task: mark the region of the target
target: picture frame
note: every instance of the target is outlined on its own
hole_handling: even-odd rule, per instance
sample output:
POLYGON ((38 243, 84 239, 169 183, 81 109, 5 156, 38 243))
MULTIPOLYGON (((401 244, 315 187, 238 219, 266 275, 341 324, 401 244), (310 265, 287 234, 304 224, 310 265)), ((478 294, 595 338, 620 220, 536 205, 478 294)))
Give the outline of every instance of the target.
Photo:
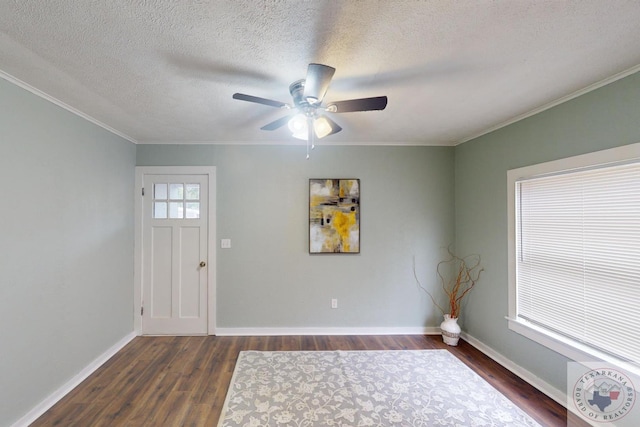
POLYGON ((360 254, 360 180, 356 178, 315 178, 309 180, 309 254, 360 254))

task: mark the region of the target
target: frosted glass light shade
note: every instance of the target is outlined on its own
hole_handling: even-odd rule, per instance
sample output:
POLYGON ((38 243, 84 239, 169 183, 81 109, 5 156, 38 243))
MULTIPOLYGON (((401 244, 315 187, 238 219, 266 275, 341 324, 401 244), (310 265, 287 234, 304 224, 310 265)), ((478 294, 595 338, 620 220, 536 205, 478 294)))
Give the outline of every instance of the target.
MULTIPOLYGON (((307 117, 303 114, 298 114, 288 121, 288 126, 291 131, 294 138, 304 140, 308 139, 307 117)), ((320 117, 314 120, 314 128, 315 134, 318 139, 322 138, 330 134, 333 129, 325 117, 320 117)))
POLYGON ((314 121, 314 128, 316 135, 318 138, 322 138, 326 136, 331 133, 332 129, 331 125, 329 123, 325 117, 320 117, 314 121))

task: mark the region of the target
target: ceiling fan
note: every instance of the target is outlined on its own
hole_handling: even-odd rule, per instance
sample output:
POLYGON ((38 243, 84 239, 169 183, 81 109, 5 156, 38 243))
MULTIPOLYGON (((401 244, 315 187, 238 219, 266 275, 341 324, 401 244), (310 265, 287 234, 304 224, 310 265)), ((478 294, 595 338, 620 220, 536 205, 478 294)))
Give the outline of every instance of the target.
POLYGON ((293 105, 274 100, 238 93, 233 94, 234 99, 257 103, 270 106, 289 110, 296 109, 297 111, 265 125, 260 129, 270 131, 278 129, 287 124, 293 136, 300 139, 307 140, 307 152, 309 147, 313 148, 315 138, 322 138, 339 132, 343 129, 323 112, 340 113, 379 110, 384 110, 387 104, 387 97, 383 96, 367 98, 353 99, 333 102, 323 105, 323 100, 336 69, 327 65, 311 63, 308 67, 306 78, 294 82, 288 87, 293 100, 293 105))

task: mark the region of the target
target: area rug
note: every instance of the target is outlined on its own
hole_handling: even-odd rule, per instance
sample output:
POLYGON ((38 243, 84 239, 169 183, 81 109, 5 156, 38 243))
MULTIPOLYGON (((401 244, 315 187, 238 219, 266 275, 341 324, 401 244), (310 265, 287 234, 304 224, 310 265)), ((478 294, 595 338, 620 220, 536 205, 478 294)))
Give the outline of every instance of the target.
POLYGON ((403 351, 320 351, 274 352, 245 351, 240 353, 217 427, 303 426, 540 426, 536 422, 454 356, 446 350, 407 350, 403 351))

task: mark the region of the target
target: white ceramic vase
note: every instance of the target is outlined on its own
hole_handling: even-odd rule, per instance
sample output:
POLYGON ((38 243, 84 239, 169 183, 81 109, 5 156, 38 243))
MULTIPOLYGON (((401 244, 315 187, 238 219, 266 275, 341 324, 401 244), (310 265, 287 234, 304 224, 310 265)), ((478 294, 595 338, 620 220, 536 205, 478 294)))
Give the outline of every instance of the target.
POLYGON ((451 318, 449 314, 444 314, 444 320, 440 326, 443 338, 444 343, 451 346, 457 346, 460 337, 461 329, 457 322, 458 318, 451 318))

